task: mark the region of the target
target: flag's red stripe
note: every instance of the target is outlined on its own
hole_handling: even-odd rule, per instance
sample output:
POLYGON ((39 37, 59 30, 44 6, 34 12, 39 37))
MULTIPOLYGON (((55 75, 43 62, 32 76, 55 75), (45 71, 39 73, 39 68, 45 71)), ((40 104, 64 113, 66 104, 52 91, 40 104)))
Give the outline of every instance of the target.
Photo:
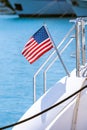
POLYGON ((38 44, 34 41, 31 47, 29 49, 29 46, 26 50, 26 47, 24 53, 21 53, 25 56, 29 53, 30 55, 30 50, 36 46, 38 44))
POLYGON ((41 44, 37 44, 36 47, 31 50, 31 51, 28 51, 28 53, 26 55, 24 55, 25 57, 32 56, 32 55, 35 55, 36 52, 44 48, 45 46, 47 46, 53 43, 50 43, 50 40, 48 40, 48 42, 46 41, 41 43, 41 44), (50 44, 49 44, 50 43, 50 44))
POLYGON ((30 40, 26 43, 25 47, 29 46, 34 40, 34 38, 30 38, 30 40))
POLYGON ((52 47, 53 49, 53 45, 51 40, 48 34, 47 33, 45 28, 40 28, 42 29, 41 32, 42 34, 40 35, 40 31, 39 30, 38 35, 34 34, 33 37, 30 38, 30 39, 26 44, 22 52, 22 53, 24 56, 31 64, 39 58, 45 53, 51 49, 52 47), (44 35, 44 38, 41 39, 44 39, 44 41, 43 41, 40 43, 39 43, 35 40, 38 38, 42 38, 41 37, 41 35, 43 35, 43 32, 42 32, 43 30, 45 35, 46 32, 46 36, 44 35), (36 39, 34 39, 35 37, 36 39))
POLYGON ((39 55, 37 54, 45 50, 52 45, 47 46, 49 45, 46 46, 41 49, 43 50, 37 50, 33 55, 28 58, 29 59, 31 59, 37 55, 39 55))
POLYGON ((34 62, 44 54, 52 48, 54 47, 52 45, 51 47, 40 53, 35 57, 30 60, 29 61, 31 65, 33 62, 34 62))
POLYGON ((37 49, 51 39, 47 39, 47 40, 39 44, 35 41, 34 41, 32 46, 28 46, 28 48, 25 47, 25 49, 22 53, 25 57, 29 52, 30 55, 37 49))
POLYGON ((42 46, 43 46, 49 42, 50 42, 50 41, 49 37, 48 39, 41 43, 36 45, 36 47, 32 48, 29 53, 30 53, 31 56, 32 54, 33 53, 37 50, 42 46))
POLYGON ((35 42, 33 38, 32 39, 31 41, 27 43, 27 46, 26 44, 23 50, 22 53, 23 55, 28 49, 28 48, 32 47, 35 42))
POLYGON ((41 46, 40 46, 35 50, 31 53, 29 53, 24 57, 28 58, 27 57, 31 58, 36 55, 37 55, 37 53, 41 51, 45 48, 46 48, 51 45, 52 47, 52 43, 50 41, 46 43, 41 46))
POLYGON ((51 45, 49 46, 48 46, 37 52, 36 53, 36 54, 31 57, 26 57, 27 60, 30 60, 36 57, 40 54, 46 51, 47 49, 48 51, 48 48, 54 47, 51 45))

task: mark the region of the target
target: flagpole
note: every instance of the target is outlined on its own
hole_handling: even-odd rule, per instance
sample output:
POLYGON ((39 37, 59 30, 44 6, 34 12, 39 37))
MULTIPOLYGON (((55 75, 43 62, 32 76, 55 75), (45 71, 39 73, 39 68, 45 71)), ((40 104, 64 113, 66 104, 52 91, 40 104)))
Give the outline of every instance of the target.
POLYGON ((57 55, 61 62, 68 76, 70 77, 70 75, 63 61, 57 48, 52 38, 46 25, 44 25, 44 26, 46 30, 48 35, 52 41, 54 47, 56 51, 57 55))

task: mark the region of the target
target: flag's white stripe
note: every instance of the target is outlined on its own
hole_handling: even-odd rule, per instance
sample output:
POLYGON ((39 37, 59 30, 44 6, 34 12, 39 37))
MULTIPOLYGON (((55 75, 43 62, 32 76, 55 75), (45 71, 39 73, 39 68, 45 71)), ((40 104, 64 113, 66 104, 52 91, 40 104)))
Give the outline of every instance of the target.
POLYGON ((28 44, 33 43, 31 42, 35 39, 34 38, 30 38, 26 44, 25 45, 26 48, 28 44))
POLYGON ((30 48, 28 47, 32 47, 32 46, 35 42, 35 40, 33 38, 31 42, 29 42, 29 43, 26 47, 25 45, 25 49, 30 48))
POLYGON ((24 47, 24 50, 23 48, 22 53, 24 53, 28 47, 32 46, 32 45, 34 41, 34 39, 32 37, 26 44, 24 47))
POLYGON ((27 58, 28 60, 32 59, 42 53, 46 51, 47 50, 49 50, 47 49, 54 46, 50 45, 46 47, 39 51, 37 52, 39 53, 35 53, 37 54, 31 57, 32 58, 28 57, 27 58))
POLYGON ((37 42, 36 43, 35 39, 32 45, 28 47, 30 51, 34 46, 35 46, 37 42))
POLYGON ((36 41, 35 43, 34 41, 33 44, 30 49, 29 46, 24 53, 23 55, 26 56, 27 53, 31 54, 30 53, 29 51, 37 45, 36 41))
POLYGON ((48 48, 50 51, 51 47, 54 47, 51 45, 49 46, 46 48, 45 48, 32 58, 31 59, 27 58, 27 60, 31 63, 35 61, 36 60, 41 56, 47 51, 48 51, 48 48))
POLYGON ((41 46, 43 46, 43 43, 45 46, 45 44, 51 40, 49 38, 47 39, 41 43, 39 44, 37 43, 36 47, 35 47, 29 51, 30 54, 35 51, 41 46), (49 40, 49 41, 48 41, 48 40, 49 40))
POLYGON ((39 51, 41 51, 42 49, 47 48, 48 46, 50 46, 50 44, 51 44, 51 47, 52 45, 50 41, 41 46, 37 49, 30 55, 30 53, 25 56, 26 58, 29 57, 29 59, 32 58, 34 55, 37 54, 39 51), (29 55, 30 55, 30 56, 29 55))
POLYGON ((33 39, 32 42, 28 42, 28 45, 25 46, 22 52, 22 53, 32 46, 33 45, 35 41, 33 39))
POLYGON ((49 42, 44 44, 44 45, 40 47, 32 53, 29 57, 30 58, 31 58, 36 55, 37 55, 37 53, 43 49, 48 47, 49 45, 50 47, 50 40, 49 42))
POLYGON ((40 52, 36 55, 30 59, 26 59, 31 63, 32 63, 36 60, 38 59, 44 54, 52 48, 54 46, 49 46, 49 47, 44 49, 44 50, 40 52))
MULTIPOLYGON (((50 40, 49 38, 44 41, 42 43, 39 44, 32 37, 32 40, 34 42, 30 43, 31 44, 25 47, 24 50, 22 52, 25 57, 28 51, 29 52, 29 54, 32 53, 33 51, 36 50, 38 47, 41 46, 41 44, 42 44, 48 40, 50 40), (38 46, 36 46, 38 44, 38 46), (34 41, 33 40, 34 40, 34 41), (36 46, 36 47, 35 46, 36 46), (28 49, 29 48, 29 49, 28 49)), ((28 44, 29 44, 29 43, 28 44)))
POLYGON ((35 45, 37 46, 36 49, 32 49, 30 52, 25 55, 26 58, 30 56, 35 55, 36 51, 37 52, 45 46, 47 46, 48 45, 50 41, 48 43, 44 43, 44 41, 42 46, 42 44, 38 45, 40 44, 35 45))

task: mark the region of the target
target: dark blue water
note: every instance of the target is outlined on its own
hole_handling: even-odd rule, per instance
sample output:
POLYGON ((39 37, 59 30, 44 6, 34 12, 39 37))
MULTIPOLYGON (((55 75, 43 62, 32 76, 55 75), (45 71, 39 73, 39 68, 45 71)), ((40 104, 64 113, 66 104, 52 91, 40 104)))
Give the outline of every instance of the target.
MULTIPOLYGON (((20 118, 24 113, 33 103, 33 85, 32 80, 33 82, 33 76, 37 70, 43 63, 47 58, 49 55, 53 50, 50 51, 43 56, 37 61, 31 65, 28 62, 22 55, 21 52, 24 46, 28 40, 43 24, 47 25, 49 30, 56 45, 60 44, 59 43, 65 35, 72 25, 73 24, 68 21, 72 18, 20 18, 16 16, 0 16, 0 127, 14 123, 20 119, 20 118)), ((53 69, 48 71, 47 76, 47 89, 49 88, 59 79, 65 74, 64 70, 62 66, 58 67, 60 61, 56 61, 56 64, 51 68, 53 69)), ((69 70, 70 72, 73 68, 74 66, 74 59, 70 57, 70 55, 74 50, 74 45, 72 42, 72 47, 68 49, 68 50, 67 54, 66 52, 63 58, 66 63, 69 70)), ((39 98, 43 93, 42 78, 43 80, 43 74, 41 71, 41 73, 37 78, 37 98, 39 98)))

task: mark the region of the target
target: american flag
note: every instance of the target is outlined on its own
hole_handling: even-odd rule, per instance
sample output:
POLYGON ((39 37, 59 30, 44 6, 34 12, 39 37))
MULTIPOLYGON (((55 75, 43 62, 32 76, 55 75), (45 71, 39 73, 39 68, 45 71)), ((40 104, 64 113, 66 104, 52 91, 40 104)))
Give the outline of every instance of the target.
POLYGON ((48 34, 45 26, 42 26, 30 39, 26 44, 22 52, 22 53, 24 56, 30 63, 31 64, 37 60, 39 58, 45 53, 51 49, 52 48, 53 48, 52 40, 50 38, 48 34))

